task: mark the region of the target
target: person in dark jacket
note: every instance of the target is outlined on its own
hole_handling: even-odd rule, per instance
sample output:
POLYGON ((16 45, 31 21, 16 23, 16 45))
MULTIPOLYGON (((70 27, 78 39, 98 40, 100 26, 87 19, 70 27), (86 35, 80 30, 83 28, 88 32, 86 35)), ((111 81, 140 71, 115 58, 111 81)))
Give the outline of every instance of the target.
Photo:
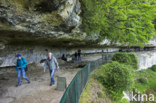
POLYGON ((61 59, 65 61, 67 61, 66 55, 64 54, 63 54, 61 59))
POLYGON ((78 60, 80 63, 81 59, 81 50, 79 48, 78 53, 78 60))
POLYGON ((44 67, 44 72, 45 72, 47 65, 49 68, 49 70, 51 79, 50 86, 51 86, 55 84, 54 75, 56 69, 59 70, 59 66, 57 61, 55 57, 51 55, 53 54, 52 53, 48 53, 48 57, 45 62, 44 67))
POLYGON ((26 59, 21 57, 21 54, 18 54, 17 57, 18 58, 17 61, 16 67, 16 71, 18 71, 18 84, 16 85, 17 87, 21 85, 21 73, 23 77, 23 78, 27 80, 28 82, 29 83, 30 83, 30 79, 29 81, 28 77, 25 76, 25 69, 27 64, 26 59))
POLYGON ((78 54, 76 51, 74 55, 75 56, 75 60, 77 63, 77 58, 78 54))

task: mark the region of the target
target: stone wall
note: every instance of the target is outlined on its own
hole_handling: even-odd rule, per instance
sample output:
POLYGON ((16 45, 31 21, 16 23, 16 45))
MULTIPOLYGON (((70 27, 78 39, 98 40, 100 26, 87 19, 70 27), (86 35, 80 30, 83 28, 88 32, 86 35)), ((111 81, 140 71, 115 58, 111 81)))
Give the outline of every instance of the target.
POLYGON ((47 54, 48 52, 52 52, 55 57, 57 58, 62 56, 66 51, 66 49, 64 48, 56 48, 50 47, 52 48, 48 47, 36 46, 30 47, 30 46, 28 47, 24 46, 26 47, 22 46, 24 47, 20 46, 7 46, 5 49, 1 50, 0 51, 0 67, 11 66, 17 65, 16 64, 16 56, 19 52, 25 59, 26 57, 28 64, 35 62, 36 63, 40 63, 42 59, 43 60, 47 58, 47 54))

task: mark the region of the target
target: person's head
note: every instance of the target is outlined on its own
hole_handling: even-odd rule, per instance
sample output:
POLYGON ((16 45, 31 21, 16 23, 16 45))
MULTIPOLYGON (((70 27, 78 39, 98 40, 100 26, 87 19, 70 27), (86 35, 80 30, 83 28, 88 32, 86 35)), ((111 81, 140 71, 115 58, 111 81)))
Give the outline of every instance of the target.
POLYGON ((52 57, 52 53, 50 51, 48 54, 48 58, 51 59, 52 57))
POLYGON ((17 58, 20 59, 21 59, 21 54, 17 54, 17 58))

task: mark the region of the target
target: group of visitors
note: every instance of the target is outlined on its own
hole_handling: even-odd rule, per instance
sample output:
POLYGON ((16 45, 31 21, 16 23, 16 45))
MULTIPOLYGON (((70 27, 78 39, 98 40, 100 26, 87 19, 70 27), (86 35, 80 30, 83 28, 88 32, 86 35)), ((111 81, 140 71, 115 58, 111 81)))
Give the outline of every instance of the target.
MULTIPOLYGON (((48 65, 51 79, 50 86, 54 85, 55 84, 54 75, 54 74, 57 69, 58 72, 59 68, 58 63, 56 59, 52 54, 53 53, 48 53, 48 57, 45 62, 44 67, 43 73, 44 72, 46 71, 46 68, 48 65)), ((24 79, 26 79, 29 84, 30 84, 30 82, 29 78, 25 75, 26 73, 25 69, 27 68, 27 62, 25 58, 23 58, 21 54, 18 54, 17 57, 16 70, 18 73, 18 84, 16 85, 17 87, 21 85, 21 73, 24 79)), ((81 60, 81 51, 80 49, 76 52, 75 53, 75 61, 78 62, 76 61, 80 62, 81 60)))
MULTIPOLYGON (((50 86, 54 85, 55 84, 54 75, 55 71, 57 70, 58 72, 59 68, 58 63, 55 57, 51 55, 53 54, 52 53, 48 53, 48 57, 45 62, 44 67, 43 73, 44 72, 46 71, 46 68, 48 65, 51 79, 50 86)), ((26 59, 21 56, 23 55, 19 54, 18 53, 17 58, 16 70, 18 73, 18 84, 16 85, 17 87, 21 85, 21 73, 23 77, 23 78, 27 80, 28 83, 30 83, 30 82, 29 78, 24 74, 26 74, 25 70, 27 67, 26 68, 27 63, 26 59)))
POLYGON ((75 61, 78 62, 76 61, 81 62, 81 50, 80 49, 76 52, 75 53, 75 61))

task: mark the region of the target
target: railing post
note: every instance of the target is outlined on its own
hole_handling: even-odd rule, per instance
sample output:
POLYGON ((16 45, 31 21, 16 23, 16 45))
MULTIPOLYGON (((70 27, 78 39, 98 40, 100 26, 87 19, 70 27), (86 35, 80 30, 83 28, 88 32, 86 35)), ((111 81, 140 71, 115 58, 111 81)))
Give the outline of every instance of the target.
POLYGON ((102 56, 102 65, 104 63, 103 54, 102 56))
POLYGON ((98 69, 100 66, 100 59, 98 59, 98 69))
POLYGON ((90 63, 92 62, 89 62, 88 67, 88 78, 89 80, 90 70, 90 63))
POLYGON ((105 55, 106 62, 108 61, 107 58, 108 60, 108 55, 105 55))

